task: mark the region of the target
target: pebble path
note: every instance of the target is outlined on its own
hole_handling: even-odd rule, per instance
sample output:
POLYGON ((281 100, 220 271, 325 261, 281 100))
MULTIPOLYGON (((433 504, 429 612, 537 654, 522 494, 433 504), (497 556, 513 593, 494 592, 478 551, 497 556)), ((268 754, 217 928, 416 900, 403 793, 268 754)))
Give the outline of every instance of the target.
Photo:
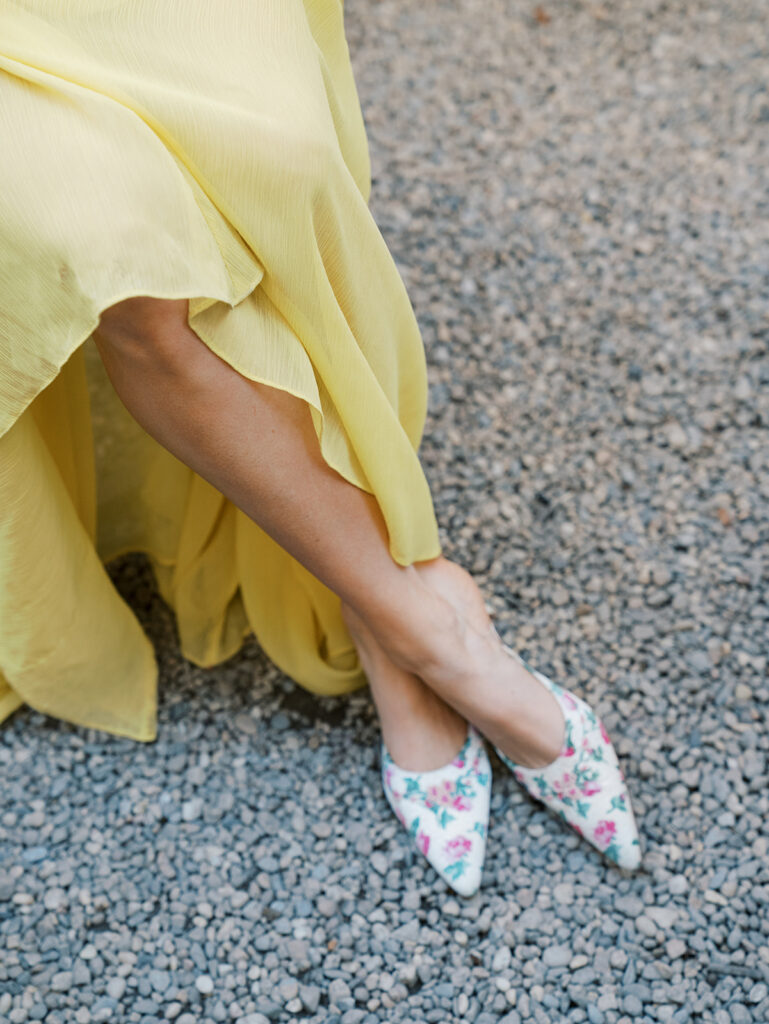
POLYGON ((173 621, 140 554, 111 562, 109 572, 156 646, 161 672, 159 740, 146 745, 78 728, 23 707, 0 731, 0 1022, 175 1024, 375 1024, 380 1021, 449 1024, 688 1024, 769 1022, 769 676, 769 21, 764 0, 526 0, 347 0, 347 30, 370 140, 374 182, 371 207, 401 271, 423 332, 430 378, 429 416, 421 454, 433 491, 446 554, 475 573, 503 636, 533 664, 592 702, 616 742, 646 847, 643 871, 625 877, 523 793, 495 756, 490 833, 482 890, 470 900, 456 898, 411 845, 379 788, 378 724, 367 689, 345 698, 316 699, 279 674, 251 638, 237 657, 207 672, 180 659, 173 621))

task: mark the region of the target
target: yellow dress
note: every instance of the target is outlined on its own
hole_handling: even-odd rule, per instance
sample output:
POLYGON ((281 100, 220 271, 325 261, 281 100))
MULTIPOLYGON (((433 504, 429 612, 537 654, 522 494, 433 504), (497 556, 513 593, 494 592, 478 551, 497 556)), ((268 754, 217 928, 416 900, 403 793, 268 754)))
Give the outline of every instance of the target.
POLYGON ((344 34, 341 0, 5 0, 0 12, 0 721, 24 704, 66 721, 147 742, 156 738, 158 668, 151 643, 105 571, 105 563, 127 551, 147 552, 162 595, 175 613, 183 656, 199 666, 212 666, 234 655, 252 631, 269 657, 298 684, 317 694, 340 695, 367 682, 340 614, 339 599, 225 497, 151 438, 127 413, 107 377, 91 336, 103 309, 131 295, 189 299, 189 325, 208 346, 244 376, 288 391, 308 402, 324 459, 348 481, 376 496, 387 526, 391 555, 403 566, 441 554, 429 488, 417 455, 426 416, 427 385, 423 342, 401 278, 368 209, 370 170, 366 137, 344 34))

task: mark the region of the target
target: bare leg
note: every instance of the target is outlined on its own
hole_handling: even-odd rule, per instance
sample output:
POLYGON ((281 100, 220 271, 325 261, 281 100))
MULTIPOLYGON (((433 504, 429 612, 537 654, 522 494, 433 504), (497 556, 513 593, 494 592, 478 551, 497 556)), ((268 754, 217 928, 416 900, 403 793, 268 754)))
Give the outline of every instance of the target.
MULTIPOLYGON (((462 587, 450 574, 424 576, 428 562, 401 567, 390 557, 386 527, 375 498, 344 480, 323 461, 307 404, 284 391, 247 380, 212 352, 187 325, 187 300, 171 301, 143 297, 124 300, 104 312, 94 339, 118 395, 144 429, 238 506, 335 593, 358 618, 385 656, 369 645, 372 687, 382 719, 385 743, 406 753, 394 727, 409 681, 412 687, 409 714, 427 706, 416 697, 421 682, 521 764, 544 764, 553 759, 560 746, 564 723, 555 699, 463 611, 469 590, 478 590, 464 571, 462 587)), ((436 764, 403 764, 416 769, 444 764, 460 745, 456 740, 458 722, 447 711, 440 721, 426 715, 433 750, 454 748, 436 764)), ((439 573, 445 560, 436 560, 439 573)))

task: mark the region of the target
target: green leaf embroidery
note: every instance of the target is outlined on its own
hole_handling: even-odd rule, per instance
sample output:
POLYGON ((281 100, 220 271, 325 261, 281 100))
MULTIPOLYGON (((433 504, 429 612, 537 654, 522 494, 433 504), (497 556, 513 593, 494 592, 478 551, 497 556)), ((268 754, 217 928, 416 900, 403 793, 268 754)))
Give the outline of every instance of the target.
POLYGON ((464 873, 465 867, 464 859, 452 863, 445 868, 445 874, 453 879, 460 877, 464 873))

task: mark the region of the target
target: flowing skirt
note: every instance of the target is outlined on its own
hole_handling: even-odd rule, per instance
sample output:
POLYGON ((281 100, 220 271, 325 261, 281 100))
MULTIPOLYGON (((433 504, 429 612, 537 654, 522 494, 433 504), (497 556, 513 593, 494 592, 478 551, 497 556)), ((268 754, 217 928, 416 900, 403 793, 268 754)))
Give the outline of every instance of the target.
POLYGON ((147 553, 161 594, 176 615, 182 655, 199 666, 210 667, 234 655, 251 632, 274 663, 305 689, 324 696, 348 693, 366 682, 335 595, 217 490, 152 439, 126 411, 111 384, 91 337, 103 309, 131 295, 189 300, 189 325, 201 340, 244 377, 289 391, 308 403, 324 460, 345 479, 375 496, 387 526, 391 556, 402 566, 440 555, 432 498, 417 453, 426 417, 427 381, 422 338, 401 277, 368 209, 370 170, 366 135, 345 39, 342 0, 231 0, 226 6, 199 0, 5 0, 0 9, 0 721, 24 704, 72 723, 144 741, 156 739, 158 666, 151 643, 106 573, 105 563, 128 551, 147 553))

